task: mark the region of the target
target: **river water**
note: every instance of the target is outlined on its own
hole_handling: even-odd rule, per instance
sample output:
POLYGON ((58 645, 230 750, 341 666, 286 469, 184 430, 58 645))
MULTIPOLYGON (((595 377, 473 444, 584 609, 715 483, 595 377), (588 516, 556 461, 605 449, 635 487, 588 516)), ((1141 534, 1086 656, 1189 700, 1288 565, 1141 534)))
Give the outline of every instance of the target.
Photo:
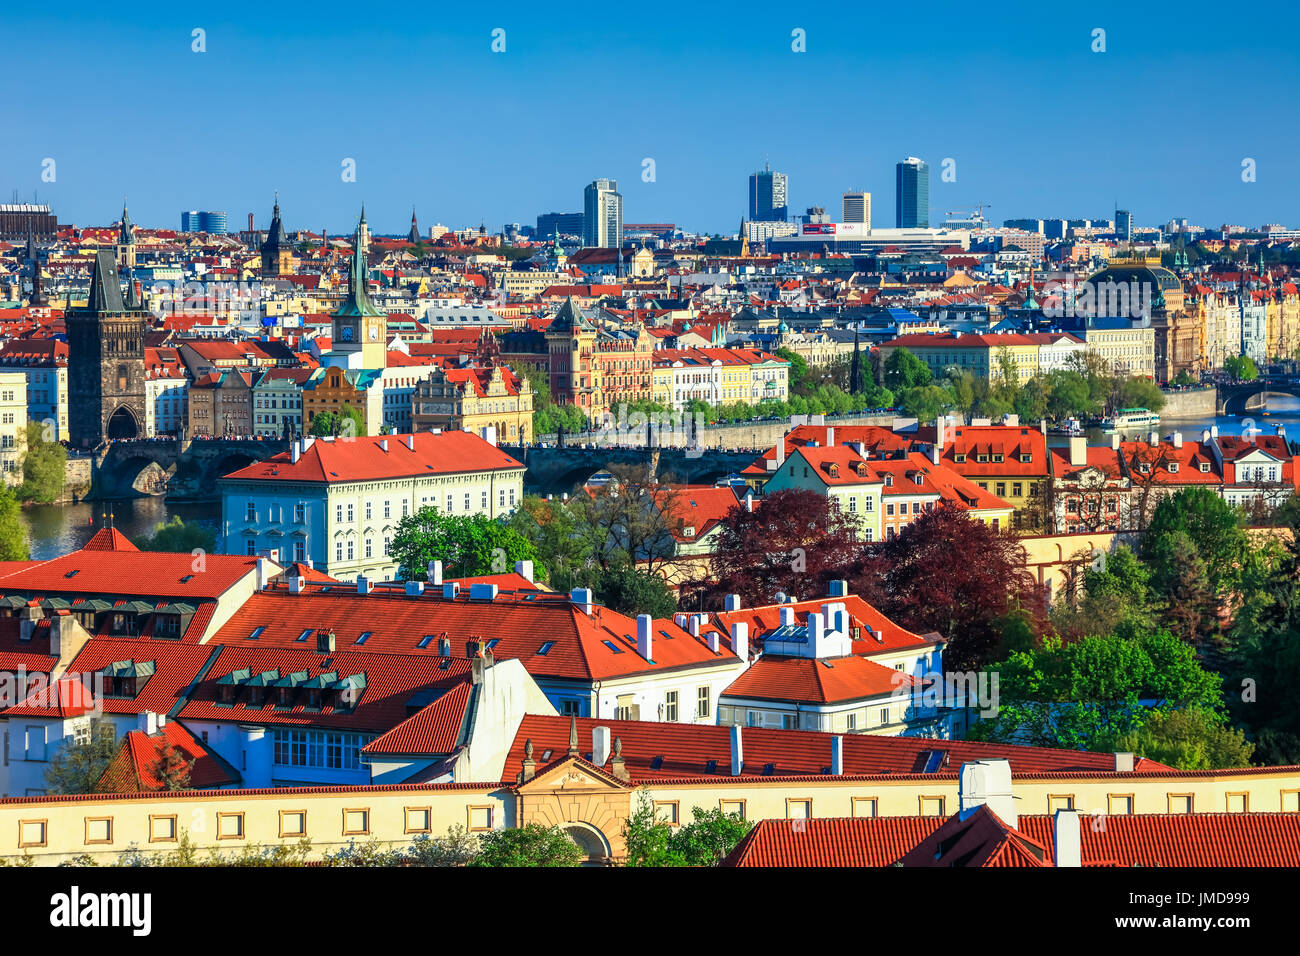
MULTIPOLYGON (((220 524, 220 502, 170 502, 158 496, 123 500, 86 502, 76 504, 35 506, 24 509, 23 516, 29 532, 29 544, 33 559, 43 560, 59 556, 82 546, 99 528, 111 523, 133 541, 152 534, 156 525, 178 515, 185 521, 199 522, 217 530, 220 524)), ((1230 416, 1182 421, 1164 418, 1159 427, 1160 435, 1167 436, 1175 430, 1182 432, 1185 440, 1198 440, 1202 430, 1217 424, 1221 435, 1240 434, 1248 427, 1254 427, 1264 434, 1273 434, 1277 425, 1285 425, 1290 440, 1300 442, 1300 399, 1283 396, 1270 396, 1266 415, 1256 411, 1246 416, 1230 416)), ((1093 444, 1109 444, 1109 437, 1098 430, 1088 430, 1089 441, 1093 444)), ((1064 440, 1053 436, 1052 445, 1062 444, 1064 440)))

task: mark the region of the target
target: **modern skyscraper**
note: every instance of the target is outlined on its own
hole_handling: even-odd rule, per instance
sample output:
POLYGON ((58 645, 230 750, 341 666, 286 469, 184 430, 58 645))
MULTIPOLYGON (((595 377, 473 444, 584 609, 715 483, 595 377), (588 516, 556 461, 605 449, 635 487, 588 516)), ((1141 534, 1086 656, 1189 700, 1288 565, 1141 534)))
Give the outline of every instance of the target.
POLYGON ((223 211, 200 211, 193 210, 181 212, 181 232, 193 232, 223 235, 227 233, 227 214, 223 211))
POLYGON ((915 157, 909 157, 896 165, 896 228, 929 228, 929 168, 927 163, 915 157))
POLYGON ((1132 238, 1133 222, 1133 217, 1131 212, 1127 210, 1117 209, 1115 213, 1115 232, 1117 237, 1130 242, 1132 238))
POLYGON ((842 213, 841 222, 846 223, 862 224, 868 230, 871 226, 871 196, 870 192, 854 191, 843 193, 842 204, 842 213))
POLYGON ((536 221, 535 235, 540 238, 549 240, 556 234, 578 236, 584 235, 584 227, 585 217, 583 212, 566 213, 550 212, 543 214, 539 214, 536 221))
POLYGON ((749 220, 762 222, 788 221, 788 187, 786 174, 772 171, 766 162, 763 170, 752 174, 749 178, 749 220))
POLYGON ((617 181, 610 179, 596 179, 585 188, 584 199, 584 243, 585 247, 621 248, 623 215, 622 197, 617 190, 617 181))

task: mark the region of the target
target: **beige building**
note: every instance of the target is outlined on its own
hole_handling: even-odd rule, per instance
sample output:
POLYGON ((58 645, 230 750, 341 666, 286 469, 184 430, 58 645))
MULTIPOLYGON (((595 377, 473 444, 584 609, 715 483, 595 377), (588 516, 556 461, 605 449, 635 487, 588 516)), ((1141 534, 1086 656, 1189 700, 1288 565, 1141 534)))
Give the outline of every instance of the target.
POLYGON ((529 380, 517 376, 508 368, 494 366, 489 368, 433 369, 427 378, 416 384, 412 398, 412 431, 424 431, 432 429, 461 430, 483 435, 486 428, 494 428, 496 440, 510 444, 532 441, 533 392, 529 380))

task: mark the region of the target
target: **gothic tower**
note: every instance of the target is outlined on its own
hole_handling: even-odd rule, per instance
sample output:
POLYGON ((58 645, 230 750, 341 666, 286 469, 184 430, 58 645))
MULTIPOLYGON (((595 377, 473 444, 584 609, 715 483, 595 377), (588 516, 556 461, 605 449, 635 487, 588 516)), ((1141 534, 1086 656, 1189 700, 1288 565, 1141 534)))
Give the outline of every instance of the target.
POLYGON ((125 202, 115 249, 117 264, 119 268, 133 269, 136 263, 135 229, 129 218, 129 214, 125 202))
POLYGON ((102 247, 96 257, 88 301, 85 307, 70 309, 65 317, 69 350, 68 373, 70 439, 75 448, 92 448, 109 438, 135 438, 145 434, 145 382, 144 345, 148 313, 137 304, 125 302, 113 251, 102 247))
POLYGON ((273 216, 267 237, 261 247, 262 277, 275 278, 292 273, 294 269, 293 247, 282 224, 277 191, 273 211, 273 216))

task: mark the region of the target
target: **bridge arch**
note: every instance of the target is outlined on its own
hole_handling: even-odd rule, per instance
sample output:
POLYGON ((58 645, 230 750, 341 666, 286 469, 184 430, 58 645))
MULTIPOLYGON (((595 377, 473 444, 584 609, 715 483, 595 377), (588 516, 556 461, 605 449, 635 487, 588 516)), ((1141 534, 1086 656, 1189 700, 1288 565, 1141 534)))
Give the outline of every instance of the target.
POLYGON ((110 439, 132 439, 141 437, 143 430, 132 409, 127 405, 120 405, 110 416, 107 422, 105 430, 106 437, 110 439))
POLYGON ((1269 395, 1300 398, 1300 385, 1270 382, 1261 383, 1257 386, 1244 385, 1222 390, 1221 395, 1220 413, 1226 415, 1240 415, 1263 409, 1269 395))

